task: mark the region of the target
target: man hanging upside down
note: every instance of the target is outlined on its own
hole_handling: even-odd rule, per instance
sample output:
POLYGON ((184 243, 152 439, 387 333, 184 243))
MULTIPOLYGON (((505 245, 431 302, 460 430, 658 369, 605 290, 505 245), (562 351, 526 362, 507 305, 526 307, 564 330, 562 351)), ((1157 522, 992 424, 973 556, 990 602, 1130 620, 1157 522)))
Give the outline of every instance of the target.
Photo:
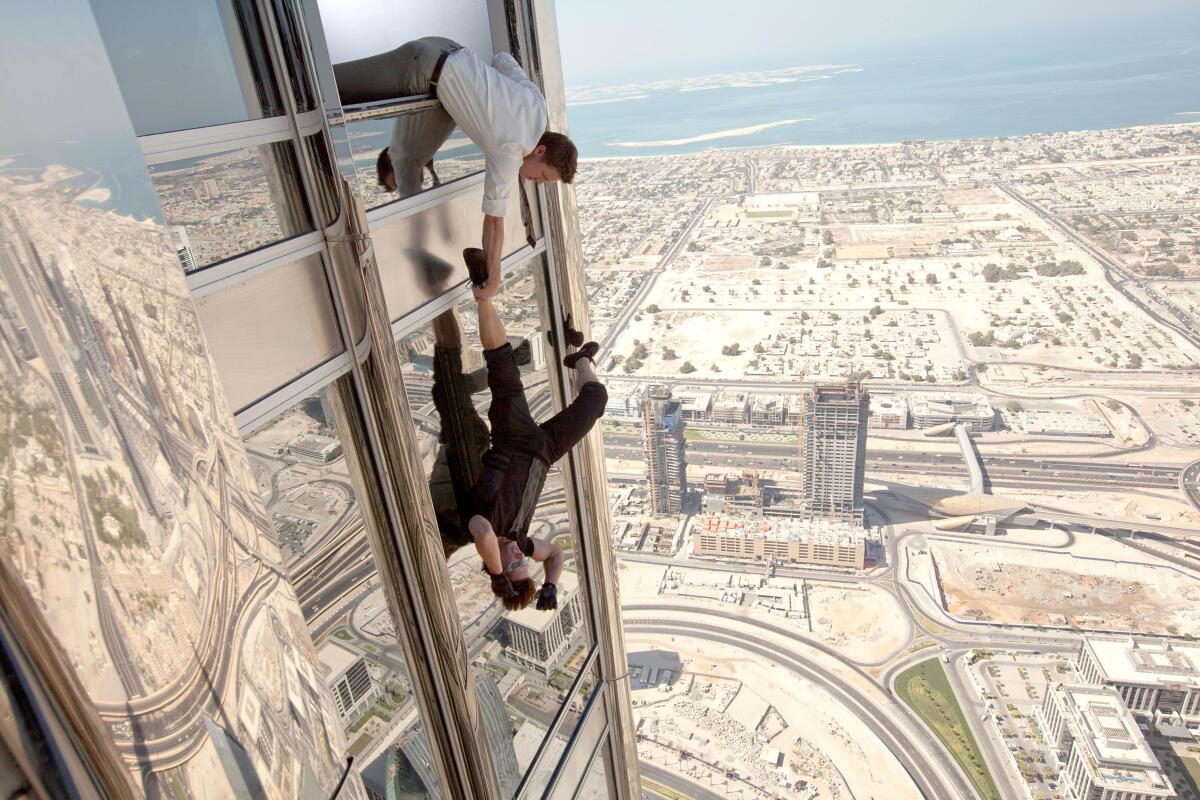
POLYGON ((590 341, 563 359, 563 364, 576 372, 577 395, 569 406, 542 424, 537 423, 530 412, 515 356, 500 317, 491 300, 477 285, 475 292, 479 321, 479 332, 487 368, 487 381, 492 397, 488 415, 490 426, 490 448, 483 454, 481 476, 465 495, 462 515, 491 580, 492 591, 510 611, 526 607, 536 598, 539 611, 557 608, 557 583, 563 567, 563 552, 557 544, 527 535, 549 468, 585 436, 604 413, 608 391, 597 379, 593 362, 600 346, 590 341), (545 564, 544 582, 539 591, 528 573, 527 556, 545 564))

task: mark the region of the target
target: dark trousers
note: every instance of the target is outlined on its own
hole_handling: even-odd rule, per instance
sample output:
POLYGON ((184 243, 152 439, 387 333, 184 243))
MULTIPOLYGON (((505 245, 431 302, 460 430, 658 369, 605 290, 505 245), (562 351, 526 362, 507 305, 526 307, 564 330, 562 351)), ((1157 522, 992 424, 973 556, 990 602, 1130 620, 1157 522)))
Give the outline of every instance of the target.
POLYGON ((484 351, 492 400, 488 414, 491 427, 491 440, 493 448, 501 452, 515 450, 533 455, 552 465, 583 439, 603 414, 608 399, 605 387, 597 382, 588 382, 582 386, 578 395, 568 406, 541 425, 535 421, 529 408, 511 345, 507 343, 499 348, 484 351))

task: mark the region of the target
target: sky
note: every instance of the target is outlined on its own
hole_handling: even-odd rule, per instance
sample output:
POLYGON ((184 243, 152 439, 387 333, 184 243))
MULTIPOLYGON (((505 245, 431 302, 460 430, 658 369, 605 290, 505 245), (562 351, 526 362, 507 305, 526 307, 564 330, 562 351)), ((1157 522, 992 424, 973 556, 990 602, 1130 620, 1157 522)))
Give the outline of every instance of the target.
POLYGON ((827 62, 856 62, 866 57, 921 57, 949 49, 1004 52, 1015 50, 1051 53, 1057 48, 1105 48, 1124 38, 1166 44, 1174 35, 1194 41, 1200 36, 1200 2, 1193 0, 914 0, 903 2, 896 0, 739 0, 556 0, 566 85, 572 87, 688 77, 728 71, 764 69, 827 62))

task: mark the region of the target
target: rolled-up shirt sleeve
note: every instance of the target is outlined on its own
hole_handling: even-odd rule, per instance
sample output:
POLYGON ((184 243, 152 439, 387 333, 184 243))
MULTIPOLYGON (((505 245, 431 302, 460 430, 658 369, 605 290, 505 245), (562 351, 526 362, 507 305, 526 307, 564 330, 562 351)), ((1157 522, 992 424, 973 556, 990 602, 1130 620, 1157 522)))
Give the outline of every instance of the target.
POLYGON ((517 181, 523 156, 515 153, 511 147, 505 147, 494 153, 488 154, 485 160, 484 194, 482 208, 484 214, 496 217, 504 217, 507 211, 510 197, 517 181))

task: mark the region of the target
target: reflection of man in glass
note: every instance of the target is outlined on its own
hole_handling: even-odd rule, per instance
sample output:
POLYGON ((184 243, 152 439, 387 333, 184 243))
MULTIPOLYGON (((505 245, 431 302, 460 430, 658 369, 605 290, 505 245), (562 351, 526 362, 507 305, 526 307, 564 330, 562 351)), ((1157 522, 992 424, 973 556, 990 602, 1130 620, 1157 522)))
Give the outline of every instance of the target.
MULTIPOLYGON (((489 410, 490 436, 486 438, 472 407, 468 414, 470 376, 463 376, 456 358, 446 360, 444 377, 460 376, 459 384, 439 383, 435 372, 435 396, 447 441, 456 440, 461 444, 446 447, 451 476, 469 474, 472 468, 457 469, 453 459, 474 460, 475 454, 482 453, 474 479, 464 493, 459 485, 454 488, 461 519, 491 578, 492 591, 511 610, 524 608, 537 598, 537 609, 550 610, 557 607, 556 585, 563 567, 563 552, 556 543, 528 536, 529 526, 550 467, 587 434, 602 415, 607 401, 606 388, 597 380, 593 362, 599 346, 591 342, 564 358, 564 364, 576 371, 577 395, 568 407, 540 425, 530 413, 519 371, 518 359, 492 301, 477 295, 480 337, 487 366, 486 381, 492 397, 489 410), (540 592, 529 575, 526 557, 545 563, 545 577, 540 592), (457 392, 467 399, 455 408, 450 396, 457 392)), ((465 544, 465 536, 447 524, 446 514, 439 512, 439 521, 446 550, 465 544)), ((457 327, 450 318, 434 324, 440 350, 457 338, 457 327)))
POLYGON ((566 136, 546 130, 547 116, 544 97, 511 55, 498 52, 490 64, 451 40, 440 37, 427 37, 406 43, 393 51, 334 66, 340 98, 345 105, 429 93, 440 99, 444 111, 401 115, 397 120, 390 147, 379 154, 378 169, 380 185, 409 195, 419 190, 422 172, 457 124, 483 152, 485 160, 483 248, 487 256, 488 278, 482 290, 488 299, 499 289, 503 248, 503 220, 515 179, 573 182, 577 161, 577 148, 566 136))

